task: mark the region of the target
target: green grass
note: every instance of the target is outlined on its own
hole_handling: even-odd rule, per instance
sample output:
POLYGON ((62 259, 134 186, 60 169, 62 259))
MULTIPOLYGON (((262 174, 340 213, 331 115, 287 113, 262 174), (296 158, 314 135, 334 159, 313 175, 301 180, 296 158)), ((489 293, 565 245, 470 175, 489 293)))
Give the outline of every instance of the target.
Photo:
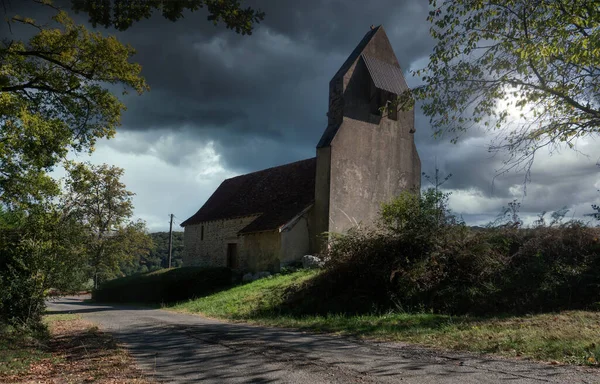
POLYGON ((574 311, 518 317, 503 317, 477 318, 465 316, 452 316, 424 313, 396 313, 365 315, 292 316, 281 311, 281 305, 285 300, 285 293, 298 289, 319 273, 314 271, 301 271, 292 274, 263 279, 216 293, 208 296, 175 305, 167 309, 184 312, 200 313, 206 316, 273 326, 296 328, 320 332, 326 332, 385 340, 408 342, 433 347, 501 355, 514 357, 518 356, 547 361, 556 361, 572 364, 598 365, 600 358, 600 312, 574 311))
POLYGON ((51 315, 45 315, 43 319, 43 323, 47 325, 50 325, 55 322, 60 321, 66 321, 77 320, 81 319, 81 315, 77 314, 53 314, 51 315))
POLYGON ((248 284, 241 285, 200 298, 181 303, 169 308, 178 311, 201 313, 206 316, 239 320, 261 319, 265 317, 271 318, 279 315, 278 307, 283 303, 285 289, 293 289, 313 277, 319 272, 314 271, 301 271, 286 275, 282 275, 258 280, 248 284))

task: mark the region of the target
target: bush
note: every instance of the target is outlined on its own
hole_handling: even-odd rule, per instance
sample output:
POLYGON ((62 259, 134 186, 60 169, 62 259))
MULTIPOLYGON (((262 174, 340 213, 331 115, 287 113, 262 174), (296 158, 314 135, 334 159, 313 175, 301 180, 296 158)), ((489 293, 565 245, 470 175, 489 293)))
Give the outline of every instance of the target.
POLYGON ((521 229, 516 226, 472 230, 459 221, 446 207, 447 196, 432 189, 420 195, 403 194, 392 203, 383 206, 381 224, 377 229, 357 230, 333 238, 328 251, 325 271, 303 291, 290 295, 287 306, 292 312, 311 313, 341 312, 345 313, 368 312, 396 309, 411 311, 424 310, 453 314, 478 314, 517 313, 592 308, 600 299, 600 229, 587 227, 579 222, 571 222, 555 227, 542 227, 521 229))
POLYGON ((0 322, 18 326, 36 326, 41 320, 45 307, 44 301, 46 292, 52 288, 64 292, 78 290, 87 278, 85 271, 85 259, 81 257, 80 226, 73 220, 62 217, 54 211, 46 211, 37 206, 28 211, 7 211, 0 207, 0 322))
POLYGON ((111 280, 101 284, 92 294, 93 299, 100 302, 130 302, 159 304, 181 301, 208 294, 231 285, 232 277, 231 269, 225 268, 216 268, 187 267, 174 269, 163 270, 111 280))

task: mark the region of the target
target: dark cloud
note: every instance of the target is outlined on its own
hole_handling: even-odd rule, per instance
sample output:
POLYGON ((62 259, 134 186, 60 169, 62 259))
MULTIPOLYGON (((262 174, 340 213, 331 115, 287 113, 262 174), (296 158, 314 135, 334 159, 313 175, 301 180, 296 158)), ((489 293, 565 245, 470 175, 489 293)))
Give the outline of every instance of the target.
MULTIPOLYGON (((99 28, 100 32, 113 34, 136 49, 135 61, 141 64, 152 91, 142 95, 128 95, 123 99, 127 106, 119 136, 105 145, 125 156, 152 155, 175 169, 187 170, 199 168, 199 154, 209 146, 218 156, 218 161, 228 172, 243 173, 314 156, 316 144, 325 128, 328 99, 328 82, 372 24, 383 24, 405 73, 425 65, 433 44, 426 19, 429 4, 425 1, 308 0, 304 1, 250 0, 244 4, 265 10, 267 16, 251 36, 242 36, 207 21, 205 10, 185 14, 183 19, 171 23, 158 14, 121 32, 99 28)), ((415 140, 421 158, 423 171, 432 176, 437 165, 443 175, 454 174, 443 187, 454 192, 467 221, 484 221, 515 197, 522 198, 523 173, 497 176, 503 165, 504 156, 489 154, 490 134, 475 128, 464 133, 457 144, 451 144, 448 136, 433 140, 428 120, 417 107, 415 140)), ((560 164, 548 156, 538 159, 532 171, 532 183, 527 186, 528 194, 523 200, 524 212, 531 214, 568 205, 580 210, 598 198, 595 190, 600 186, 599 169, 592 162, 567 156, 568 163, 560 164)), ((36 4, 31 9, 35 17, 43 17, 36 4)), ((407 74, 407 82, 413 86, 420 81, 407 74)), ((86 22, 86 15, 77 15, 78 22, 86 22)), ((213 190, 203 190, 201 196, 208 196, 213 190)))
POLYGON ((266 17, 251 36, 241 36, 223 28, 216 28, 206 21, 203 13, 187 13, 182 20, 172 24, 158 15, 134 25, 130 30, 117 34, 122 41, 130 43, 137 51, 135 58, 143 67, 143 71, 152 91, 140 97, 132 95, 126 99, 128 110, 124 116, 122 129, 147 132, 169 128, 183 133, 193 140, 217 143, 226 165, 232 168, 247 171, 297 160, 299 156, 313 156, 316 144, 325 128, 329 80, 372 24, 384 24, 403 67, 408 69, 414 60, 427 54, 432 44, 428 36, 428 25, 424 22, 428 5, 419 3, 339 1, 314 1, 300 2, 263 1, 247 3, 266 11, 266 17), (244 155, 243 149, 252 151, 252 156, 244 155))

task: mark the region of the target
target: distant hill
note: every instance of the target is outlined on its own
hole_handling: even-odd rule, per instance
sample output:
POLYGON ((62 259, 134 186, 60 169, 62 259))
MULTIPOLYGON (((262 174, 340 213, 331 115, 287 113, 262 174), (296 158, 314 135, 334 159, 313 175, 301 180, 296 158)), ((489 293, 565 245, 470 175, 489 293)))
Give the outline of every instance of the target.
MULTIPOLYGON (((156 270, 163 268, 167 268, 168 264, 168 244, 169 232, 156 232, 149 234, 153 241, 154 247, 148 256, 142 257, 132 266, 123 266, 121 269, 123 273, 127 276, 138 273, 143 273, 156 270)), ((172 261, 171 265, 174 267, 178 267, 182 266, 183 245, 183 232, 173 232, 172 257, 172 261)))

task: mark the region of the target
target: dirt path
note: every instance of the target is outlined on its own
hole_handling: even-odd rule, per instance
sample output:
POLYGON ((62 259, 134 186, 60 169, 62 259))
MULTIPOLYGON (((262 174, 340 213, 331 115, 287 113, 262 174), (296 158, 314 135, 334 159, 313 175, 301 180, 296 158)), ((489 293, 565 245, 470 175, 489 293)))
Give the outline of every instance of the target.
POLYGON ((428 349, 394 343, 363 342, 343 337, 313 334, 290 330, 227 323, 196 316, 164 311, 122 306, 110 306, 84 303, 82 298, 68 297, 49 303, 48 310, 52 313, 79 313, 125 343, 145 373, 161 381, 176 383, 266 383, 275 382, 300 383, 495 383, 600 383, 600 370, 575 367, 567 367, 489 358, 465 354, 435 352, 428 349))

